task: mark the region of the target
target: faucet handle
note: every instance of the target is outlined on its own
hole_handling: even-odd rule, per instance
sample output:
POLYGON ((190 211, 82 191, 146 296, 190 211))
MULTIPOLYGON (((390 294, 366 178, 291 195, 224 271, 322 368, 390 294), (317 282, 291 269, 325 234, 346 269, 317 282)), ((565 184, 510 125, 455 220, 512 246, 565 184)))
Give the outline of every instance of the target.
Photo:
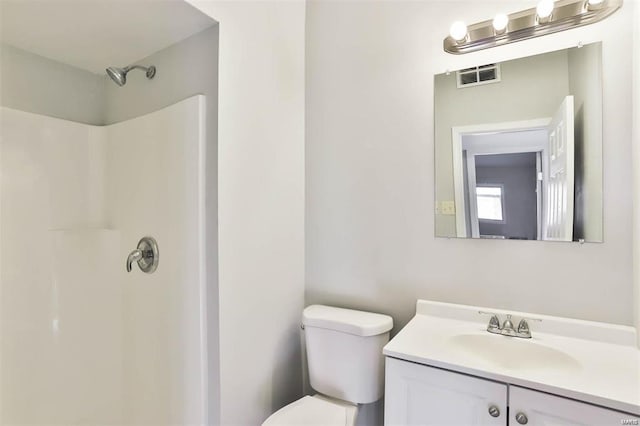
POLYGON ((531 331, 529 326, 528 321, 535 321, 540 322, 543 320, 536 318, 522 318, 519 323, 517 329, 517 333, 519 337, 530 338, 531 338, 531 331))
POLYGON ((499 332, 501 328, 499 319, 498 314, 494 313, 495 312, 478 311, 479 314, 484 315, 491 315, 491 317, 487 326, 487 331, 492 332, 499 332))
POLYGON ((158 265, 159 259, 159 252, 156 240, 152 237, 142 237, 138 243, 137 248, 131 252, 127 258, 126 267, 127 272, 131 272, 133 263, 136 262, 142 271, 147 273, 151 273, 155 271, 158 265))

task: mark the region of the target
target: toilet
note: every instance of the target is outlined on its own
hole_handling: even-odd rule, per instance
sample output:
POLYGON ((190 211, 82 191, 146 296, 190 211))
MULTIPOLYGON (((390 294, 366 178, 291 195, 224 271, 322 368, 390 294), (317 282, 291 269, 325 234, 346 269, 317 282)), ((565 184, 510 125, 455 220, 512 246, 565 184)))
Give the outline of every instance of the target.
POLYGON ((382 353, 383 347, 388 341, 393 322, 391 316, 367 312, 320 305, 311 305, 304 309, 302 324, 304 329, 310 385, 318 394, 311 396, 306 396, 280 409, 265 420, 262 426, 351 426, 355 425, 359 404, 373 403, 382 398, 384 387, 384 358, 382 353))

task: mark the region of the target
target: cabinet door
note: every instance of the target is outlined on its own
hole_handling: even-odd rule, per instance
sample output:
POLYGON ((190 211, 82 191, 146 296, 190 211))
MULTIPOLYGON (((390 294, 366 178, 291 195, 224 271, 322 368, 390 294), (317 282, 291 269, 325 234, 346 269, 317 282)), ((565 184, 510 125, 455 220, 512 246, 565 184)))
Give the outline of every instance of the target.
POLYGON ((632 415, 553 395, 514 386, 510 386, 509 391, 510 418, 509 425, 516 426, 523 424, 530 426, 617 426, 626 424, 631 425, 637 425, 639 417, 632 415), (524 415, 527 419, 521 418, 516 418, 519 414, 524 415))
POLYGON ((507 425, 507 385, 461 374, 387 357, 386 362, 385 406, 385 426, 441 426, 454 425, 467 426, 484 425, 488 426, 507 425), (491 407, 495 407, 494 412, 495 418, 489 413, 491 407))

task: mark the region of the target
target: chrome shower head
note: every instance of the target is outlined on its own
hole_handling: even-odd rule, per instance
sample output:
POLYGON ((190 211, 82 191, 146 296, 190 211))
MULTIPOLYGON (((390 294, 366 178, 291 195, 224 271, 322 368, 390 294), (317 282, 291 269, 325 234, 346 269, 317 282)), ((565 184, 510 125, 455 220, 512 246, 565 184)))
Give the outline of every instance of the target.
POLYGON ((147 79, 151 79, 156 75, 156 70, 155 66, 144 67, 137 65, 133 65, 122 68, 114 67, 108 67, 106 70, 107 75, 119 86, 122 86, 126 84, 126 76, 129 71, 133 69, 141 69, 145 71, 147 79))
POLYGON ((106 69, 106 72, 111 79, 117 84, 122 87, 126 82, 126 71, 120 68, 116 67, 110 67, 106 69))

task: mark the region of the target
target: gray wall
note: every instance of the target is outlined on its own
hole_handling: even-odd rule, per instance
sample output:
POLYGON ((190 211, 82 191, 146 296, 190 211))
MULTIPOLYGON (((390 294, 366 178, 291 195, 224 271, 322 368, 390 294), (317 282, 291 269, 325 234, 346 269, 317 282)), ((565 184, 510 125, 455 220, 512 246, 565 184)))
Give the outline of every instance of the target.
POLYGON ((505 2, 330 2, 312 1, 307 4, 306 75, 306 303, 325 303, 388 313, 394 317, 396 331, 414 315, 417 298, 509 309, 622 324, 632 324, 631 157, 631 62, 633 21, 628 4, 601 23, 469 55, 448 55, 442 51, 442 41, 451 22, 463 15, 469 22, 480 21, 503 10, 505 2), (604 118, 604 140, 607 145, 604 157, 604 244, 587 244, 434 238, 434 198, 433 75, 482 63, 489 63, 576 46, 578 39, 585 43, 603 40, 604 118))
POLYGON ((215 134, 217 115, 215 104, 217 99, 218 33, 218 24, 187 39, 168 47, 145 58, 140 58, 135 62, 144 65, 154 64, 158 71, 152 80, 147 79, 143 71, 132 71, 127 76, 127 85, 120 87, 107 79, 106 92, 105 125, 122 121, 157 110, 196 94, 204 94, 213 101, 206 103, 214 108, 208 108, 208 128, 213 128, 215 134))
POLYGON ((88 124, 99 125, 103 124, 104 108, 104 77, 4 44, 0 44, 0 105, 15 109, 88 124))
POLYGON ((206 178, 206 245, 208 340, 210 398, 209 417, 216 420, 219 416, 219 339, 218 260, 217 229, 218 213, 218 48, 219 26, 216 25, 191 37, 136 62, 143 64, 154 64, 157 68, 157 73, 153 80, 147 80, 143 72, 132 72, 127 76, 128 80, 125 86, 120 87, 107 80, 106 93, 105 124, 109 124, 125 120, 160 109, 196 94, 204 94, 206 98, 206 124, 207 140, 205 158, 206 178))
POLYGON ((603 129, 602 114, 602 86, 601 45, 589 45, 579 49, 569 49, 568 54, 569 92, 574 97, 575 127, 575 209, 574 240, 582 238, 588 241, 603 241, 602 174, 602 158, 603 148, 602 133, 603 129))
MULTIPOLYGON (((476 185, 487 184, 502 184, 504 189, 504 204, 505 218, 504 223, 493 223, 486 221, 479 221, 480 235, 502 235, 508 238, 519 238, 533 240, 537 239, 537 223, 536 170, 534 161, 533 166, 497 167, 482 167, 476 166, 476 185)), ((534 156, 535 159, 535 154, 528 154, 534 156)))

